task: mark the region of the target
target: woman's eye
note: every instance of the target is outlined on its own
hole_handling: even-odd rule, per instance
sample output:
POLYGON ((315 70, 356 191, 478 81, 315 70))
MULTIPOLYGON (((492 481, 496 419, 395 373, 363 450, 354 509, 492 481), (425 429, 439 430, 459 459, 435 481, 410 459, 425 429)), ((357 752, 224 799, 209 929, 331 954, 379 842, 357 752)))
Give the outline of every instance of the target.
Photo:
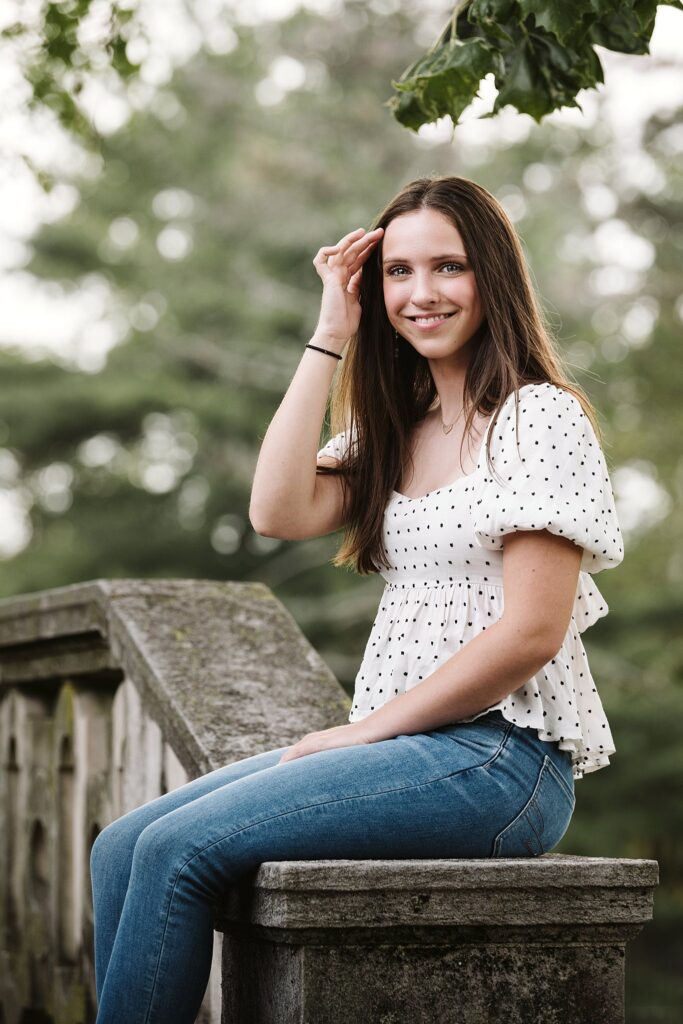
MULTIPOLYGON (((393 267, 388 271, 388 276, 403 276, 403 274, 399 275, 395 272, 400 271, 407 270, 407 268, 401 265, 393 267)), ((465 269, 462 265, 454 262, 449 262, 443 265, 442 264, 442 269, 447 268, 456 268, 457 271, 461 271, 465 269)))

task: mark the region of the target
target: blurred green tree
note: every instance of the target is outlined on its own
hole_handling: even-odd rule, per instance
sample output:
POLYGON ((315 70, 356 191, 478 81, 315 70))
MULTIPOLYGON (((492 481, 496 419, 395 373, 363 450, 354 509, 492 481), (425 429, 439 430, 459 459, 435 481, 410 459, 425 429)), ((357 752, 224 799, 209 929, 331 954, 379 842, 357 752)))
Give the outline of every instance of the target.
MULTIPOLYGON (((594 46, 630 54, 648 54, 658 4, 652 0, 575 0, 570 6, 560 0, 459 0, 451 11, 448 22, 431 48, 408 67, 393 85, 396 93, 385 103, 400 123, 415 131, 443 116, 451 116, 454 127, 475 96, 482 80, 491 72, 498 92, 491 117, 508 104, 538 120, 564 106, 580 107, 575 97, 583 89, 592 89, 604 81, 602 64, 594 46)), ((16 18, 0 32, 0 39, 19 43, 25 78, 31 90, 30 105, 50 107, 65 127, 92 142, 94 125, 78 99, 91 76, 100 74, 105 66, 123 86, 140 72, 140 42, 144 51, 149 33, 141 0, 44 0, 37 8, 19 9, 16 18)), ((662 6, 671 6, 683 11, 682 0, 663 0, 662 6)), ((196 9, 189 0, 184 11, 191 20, 196 9)), ((346 0, 346 7, 352 12, 359 0, 346 0)))

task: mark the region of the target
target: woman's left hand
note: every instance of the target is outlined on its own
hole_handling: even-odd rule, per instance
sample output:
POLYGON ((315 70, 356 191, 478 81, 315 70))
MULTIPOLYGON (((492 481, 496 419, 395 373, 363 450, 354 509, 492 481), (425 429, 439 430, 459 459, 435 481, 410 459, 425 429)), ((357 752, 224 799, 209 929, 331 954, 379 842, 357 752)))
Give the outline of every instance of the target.
POLYGON ((366 732, 359 727, 362 723, 351 723, 324 730, 307 734, 287 750, 278 763, 290 761, 303 756, 328 749, 362 744, 371 742, 366 732))

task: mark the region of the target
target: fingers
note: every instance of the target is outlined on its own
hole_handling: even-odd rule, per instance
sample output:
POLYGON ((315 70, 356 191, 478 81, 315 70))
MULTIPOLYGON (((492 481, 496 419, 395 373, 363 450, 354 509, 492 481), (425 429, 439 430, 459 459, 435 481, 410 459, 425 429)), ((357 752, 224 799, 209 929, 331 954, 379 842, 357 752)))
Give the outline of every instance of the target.
POLYGON ((343 237, 338 244, 341 253, 345 253, 352 247, 359 244, 366 233, 364 228, 359 228, 343 237))
POLYGON ((362 271, 362 267, 353 274, 349 280, 347 287, 347 292, 354 295, 358 294, 360 286, 360 282, 362 271))
POLYGON ((313 260, 314 264, 327 262, 328 257, 334 254, 338 254, 340 250, 345 251, 344 247, 348 248, 354 238, 357 238, 364 233, 364 229, 360 228, 346 235, 335 245, 321 247, 313 260))
POLYGON ((352 275, 356 273, 357 271, 367 259, 373 249, 380 240, 382 236, 379 236, 365 241, 364 247, 355 253, 355 257, 348 268, 352 275))
POLYGON ((317 253, 312 262, 317 266, 326 263, 329 257, 338 251, 340 245, 336 245, 332 246, 325 246, 320 248, 317 253))
MULTIPOLYGON (((372 245, 379 241, 383 232, 383 227, 367 232, 361 228, 346 235, 335 245, 321 247, 313 260, 314 265, 327 264, 333 255, 337 257, 335 264, 344 263, 348 264, 351 258, 352 264, 356 264, 360 258, 365 256, 372 245)), ((357 266, 352 267, 355 273, 357 266)))
POLYGON ((345 256, 353 255, 356 261, 368 249, 380 240, 383 231, 382 227, 366 233, 356 241, 349 244, 344 254, 345 256))

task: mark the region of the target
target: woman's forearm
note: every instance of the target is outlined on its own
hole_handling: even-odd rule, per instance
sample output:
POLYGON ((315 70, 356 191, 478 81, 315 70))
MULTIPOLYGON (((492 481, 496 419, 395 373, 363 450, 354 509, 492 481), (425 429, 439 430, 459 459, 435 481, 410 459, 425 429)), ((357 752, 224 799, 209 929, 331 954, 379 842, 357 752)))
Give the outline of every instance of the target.
MULTIPOLYGON (((259 532, 267 532, 296 521, 300 511, 309 507, 313 499, 316 481, 316 457, 331 384, 339 361, 329 355, 305 347, 297 369, 263 439, 252 483, 249 513, 251 521, 259 532)), ((324 334, 316 332, 310 343, 334 351, 340 351, 339 341, 330 340, 324 334)))
POLYGON ((524 635, 515 624, 507 623, 503 617, 474 638, 424 680, 405 693, 393 698, 355 724, 370 743, 404 734, 425 732, 472 716, 501 700, 533 676, 553 657, 544 638, 524 635))

